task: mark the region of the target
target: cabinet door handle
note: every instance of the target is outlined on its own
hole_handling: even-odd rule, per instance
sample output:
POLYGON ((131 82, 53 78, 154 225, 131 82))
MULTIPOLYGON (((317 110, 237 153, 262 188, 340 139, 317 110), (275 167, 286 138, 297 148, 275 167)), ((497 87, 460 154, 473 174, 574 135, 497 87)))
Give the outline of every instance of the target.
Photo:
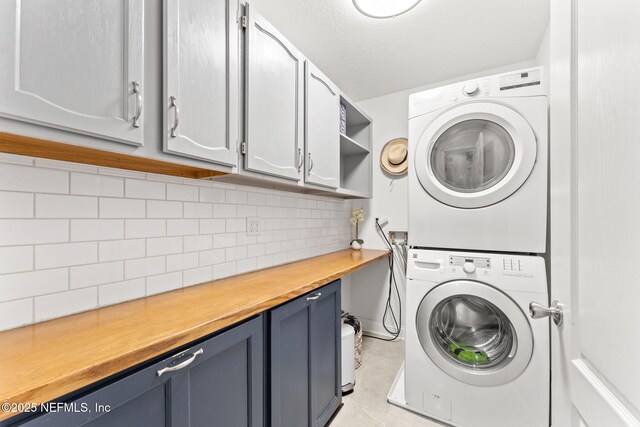
POLYGON ((309 158, 309 168, 308 170, 310 173, 313 167, 313 161, 311 155, 311 153, 308 154, 309 158))
POLYGON ((299 173, 303 165, 304 161, 304 157, 302 153, 302 151, 300 148, 298 149, 299 157, 298 171, 299 173))
POLYGON ((317 293, 313 296, 311 297, 307 297, 306 300, 309 301, 316 300, 320 298, 322 294, 319 292, 317 293))
POLYGON ((136 113, 133 119, 133 125, 134 129, 139 127, 139 120, 141 116, 143 106, 143 102, 142 95, 140 89, 140 85, 138 81, 132 81, 133 89, 133 93, 136 94, 136 113))
POLYGON ((176 138, 176 133, 175 133, 178 127, 180 119, 180 114, 178 106, 176 101, 176 97, 172 96, 170 98, 171 103, 170 104, 170 108, 174 108, 175 109, 174 120, 174 124, 170 131, 170 134, 171 138, 176 138))
POLYGON ((179 370, 193 363, 197 356, 205 353, 201 347, 200 349, 191 354, 189 358, 175 365, 170 365, 164 368, 157 371, 157 376, 161 376, 163 374, 167 372, 171 372, 179 370))

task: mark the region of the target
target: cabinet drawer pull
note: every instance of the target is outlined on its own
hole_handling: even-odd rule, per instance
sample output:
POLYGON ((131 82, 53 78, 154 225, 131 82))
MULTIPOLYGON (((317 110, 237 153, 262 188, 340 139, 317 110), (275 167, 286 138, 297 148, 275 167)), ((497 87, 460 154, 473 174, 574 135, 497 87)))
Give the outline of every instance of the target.
POLYGON ((170 131, 170 134, 171 138, 176 138, 176 133, 175 133, 177 129, 179 124, 180 116, 179 109, 176 101, 176 97, 172 96, 170 98, 171 103, 170 104, 170 108, 174 108, 175 109, 174 120, 174 124, 170 131))
POLYGON ((308 154, 309 158, 309 168, 308 170, 310 173, 313 167, 313 161, 311 155, 311 153, 308 154))
POLYGON ((319 292, 317 293, 313 296, 311 297, 307 297, 306 300, 309 301, 316 300, 320 298, 322 294, 319 292))
POLYGON ((157 376, 161 376, 163 374, 167 372, 171 372, 179 370, 191 364, 195 360, 197 356, 205 353, 201 347, 200 349, 191 354, 189 358, 175 365, 170 365, 164 368, 157 371, 157 376))
POLYGON ((139 85, 140 85, 138 81, 133 81, 133 93, 136 94, 136 113, 133 119, 133 125, 134 129, 139 127, 139 120, 141 116, 143 105, 142 95, 140 89, 139 85))

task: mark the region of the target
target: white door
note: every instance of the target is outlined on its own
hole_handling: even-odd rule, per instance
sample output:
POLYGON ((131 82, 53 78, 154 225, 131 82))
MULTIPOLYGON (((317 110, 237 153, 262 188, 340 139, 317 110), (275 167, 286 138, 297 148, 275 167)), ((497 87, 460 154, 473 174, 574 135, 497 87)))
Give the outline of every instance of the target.
POLYGON ((166 152, 233 166, 237 165, 238 111, 239 74, 238 63, 239 48, 238 35, 239 30, 238 15, 238 0, 165 0, 164 6, 165 46, 164 75, 165 80, 164 101, 164 147, 166 152))
MULTIPOLYGON (((530 125, 522 115, 510 107, 493 102, 480 102, 467 103, 447 110, 433 120, 422 135, 416 147, 414 167, 419 180, 424 189, 434 198, 444 204, 460 208, 480 208, 494 204, 508 197, 518 190, 530 175, 535 164, 538 150, 536 136, 530 125)), ((533 97, 530 102, 537 103, 542 111, 546 110, 546 97, 539 97, 538 101, 533 97)))
POLYGON ((245 167, 249 170, 294 180, 300 180, 303 163, 304 91, 304 58, 298 50, 251 6, 247 4, 246 11, 247 17, 245 59, 245 110, 246 114, 245 137, 246 142, 245 167))
POLYGON ((0 115, 15 119, 97 136, 136 145, 143 145, 143 124, 142 105, 146 88, 143 79, 143 0, 114 1, 110 0, 2 0, 0 4, 0 115))
POLYGON ((340 119, 340 97, 336 86, 307 59, 305 76, 306 90, 305 128, 306 142, 305 164, 306 168, 305 181, 311 183, 336 188, 340 187, 340 133, 339 129, 340 119))
POLYGON ((640 279, 634 263, 640 253, 640 190, 640 125, 640 98, 635 88, 640 69, 640 3, 635 1, 609 2, 580 0, 551 2, 551 187, 551 297, 563 303, 564 321, 560 327, 552 326, 552 425, 560 427, 579 426, 604 427, 640 425, 640 365, 636 355, 640 353, 640 279))

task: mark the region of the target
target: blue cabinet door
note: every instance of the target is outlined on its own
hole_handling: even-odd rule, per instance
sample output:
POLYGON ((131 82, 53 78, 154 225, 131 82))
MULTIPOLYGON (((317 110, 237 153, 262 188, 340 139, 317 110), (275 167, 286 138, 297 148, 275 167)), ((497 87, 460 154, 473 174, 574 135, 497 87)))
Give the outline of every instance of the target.
POLYGON ((336 281, 273 310, 269 314, 269 353, 270 357, 269 374, 270 395, 269 402, 270 418, 272 427, 284 427, 325 426, 341 402, 340 329, 340 281, 336 281))
POLYGON ((263 317, 259 317, 195 344, 173 356, 153 364, 83 395, 65 402, 67 406, 59 412, 52 412, 17 422, 10 419, 4 422, 0 422, 0 426, 22 425, 32 427, 72 427, 76 426, 101 427, 196 427, 204 426, 219 427, 239 426, 256 427, 263 426, 263 368, 264 364, 263 317))
POLYGON ((310 342, 311 399, 311 426, 320 427, 326 424, 337 409, 341 402, 341 331, 340 326, 341 302, 340 283, 335 282, 317 291, 319 298, 309 306, 310 326, 309 336, 310 342))

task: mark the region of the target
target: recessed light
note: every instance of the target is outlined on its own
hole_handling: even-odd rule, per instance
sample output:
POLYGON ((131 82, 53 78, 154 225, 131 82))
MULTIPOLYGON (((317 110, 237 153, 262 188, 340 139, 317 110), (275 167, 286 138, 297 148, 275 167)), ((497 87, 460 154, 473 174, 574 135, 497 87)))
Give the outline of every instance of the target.
POLYGON ((353 0, 353 3, 357 9, 359 11, 366 16, 374 18, 392 18, 405 13, 414 8, 422 0, 353 0))

